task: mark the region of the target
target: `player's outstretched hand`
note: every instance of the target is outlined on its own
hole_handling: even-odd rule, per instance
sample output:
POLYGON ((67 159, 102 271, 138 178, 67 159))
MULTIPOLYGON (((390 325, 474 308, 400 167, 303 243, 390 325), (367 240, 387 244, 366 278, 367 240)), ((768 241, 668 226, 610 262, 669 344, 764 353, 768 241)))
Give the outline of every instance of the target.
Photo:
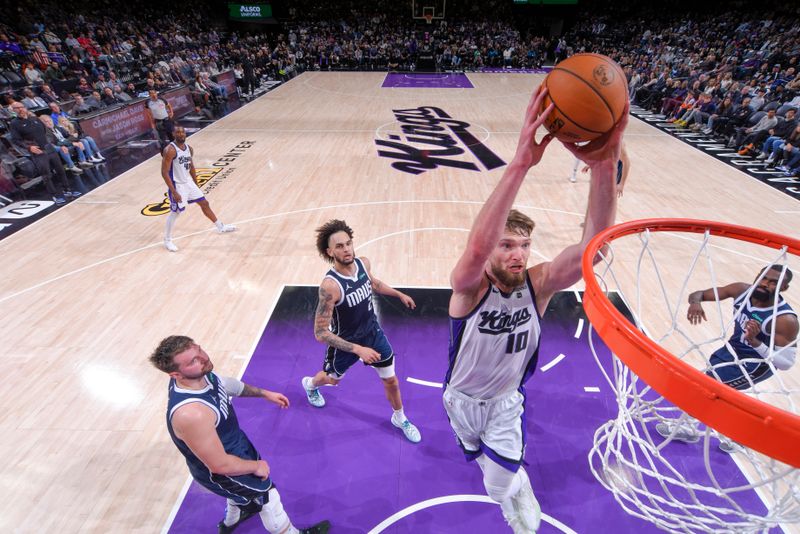
POLYGON ((540 112, 543 101, 547 93, 547 88, 542 84, 537 89, 531 97, 526 113, 524 122, 520 134, 517 148, 513 163, 521 165, 527 169, 538 164, 542 157, 546 147, 553 138, 551 134, 546 134, 538 144, 535 138, 537 130, 543 123, 554 107, 552 103, 542 112, 540 112))
POLYGON ((691 303, 688 308, 687 317, 690 323, 694 325, 700 324, 702 320, 707 320, 703 309, 700 303, 691 303))
POLYGON ((626 103, 622 116, 616 125, 608 132, 596 139, 582 146, 572 143, 562 141, 562 143, 571 153, 591 167, 598 164, 609 160, 615 164, 620 159, 620 155, 622 144, 622 138, 629 121, 629 103, 626 103))
POLYGON ((264 390, 264 398, 267 400, 276 404, 282 408, 288 408, 290 404, 287 397, 280 393, 269 391, 264 390))
POLYGON ((404 305, 408 308, 411 309, 415 309, 416 305, 413 299, 409 296, 405 294, 400 294, 399 298, 403 304, 404 305))

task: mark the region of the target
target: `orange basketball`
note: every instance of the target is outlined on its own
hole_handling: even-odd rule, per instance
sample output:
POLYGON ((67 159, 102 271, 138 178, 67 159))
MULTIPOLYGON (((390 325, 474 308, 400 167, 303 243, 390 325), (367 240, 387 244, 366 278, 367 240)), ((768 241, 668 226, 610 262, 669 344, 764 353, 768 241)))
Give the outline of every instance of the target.
POLYGON ((559 139, 568 142, 579 142, 592 140, 611 130, 621 117, 628 98, 627 80, 620 66, 607 56, 589 53, 581 53, 572 56, 557 64, 545 79, 544 83, 549 90, 542 105, 543 111, 553 101, 555 107, 544 123, 547 129, 559 139))

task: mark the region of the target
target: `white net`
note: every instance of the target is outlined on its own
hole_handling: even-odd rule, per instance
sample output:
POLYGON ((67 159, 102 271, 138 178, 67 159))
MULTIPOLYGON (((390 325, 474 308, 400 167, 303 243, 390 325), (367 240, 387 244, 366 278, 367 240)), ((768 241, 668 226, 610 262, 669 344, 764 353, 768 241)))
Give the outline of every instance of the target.
MULTIPOLYGON (((767 532, 779 525, 789 532, 800 532, 800 471, 729 439, 683 412, 646 384, 615 356, 610 361, 598 355, 596 342, 590 334, 591 351, 616 395, 619 414, 596 430, 589 460, 593 473, 628 513, 645 519, 670 532, 767 532)), ((605 293, 617 292, 628 308, 624 313, 640 332, 698 370, 720 379, 720 375, 735 370, 743 376, 742 393, 794 414, 800 414, 800 365, 779 371, 774 360, 775 320, 764 323, 772 338, 766 358, 740 358, 730 341, 743 307, 734 307, 734 300, 721 300, 715 290, 715 300, 702 303, 707 320, 693 326, 687 318, 688 295, 696 290, 720 287, 736 282, 752 283, 745 296, 747 301, 764 272, 780 272, 779 288, 789 275, 787 269, 799 273, 796 255, 710 234, 645 231, 610 241, 603 257, 594 267, 595 278, 605 293), (711 354, 719 350, 730 355, 729 362, 710 365, 711 354), (779 266, 777 271, 765 267, 779 266)), ((762 311, 767 316, 776 312, 780 298, 771 309, 762 311)))

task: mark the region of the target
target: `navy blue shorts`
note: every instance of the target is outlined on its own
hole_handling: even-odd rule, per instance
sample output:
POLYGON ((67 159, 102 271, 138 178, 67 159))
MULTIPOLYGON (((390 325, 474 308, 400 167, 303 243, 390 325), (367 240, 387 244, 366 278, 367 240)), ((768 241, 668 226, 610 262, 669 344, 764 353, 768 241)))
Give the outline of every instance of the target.
MULTIPOLYGON (((347 339, 347 341, 353 343, 371 348, 381 354, 381 360, 372 364, 364 364, 379 368, 390 366, 393 362, 393 350, 389 342, 380 326, 376 326, 375 330, 370 334, 361 338, 347 339)), ((350 352, 343 351, 329 346, 328 348, 323 366, 323 370, 336 378, 343 376, 349 368, 359 360, 358 356, 350 352)))
POLYGON ((766 362, 748 361, 733 364, 734 360, 727 347, 723 346, 712 354, 709 361, 713 369, 706 372, 706 374, 723 383, 738 390, 745 390, 750 388, 750 384, 758 383, 772 376, 772 371, 766 362), (742 367, 747 372, 746 376, 742 371, 742 367))
POLYGON ((230 500, 240 507, 246 506, 252 503, 260 506, 268 502, 268 491, 274 486, 270 478, 264 480, 251 474, 234 476, 223 475, 210 473, 192 473, 194 480, 199 484, 213 493, 230 500))

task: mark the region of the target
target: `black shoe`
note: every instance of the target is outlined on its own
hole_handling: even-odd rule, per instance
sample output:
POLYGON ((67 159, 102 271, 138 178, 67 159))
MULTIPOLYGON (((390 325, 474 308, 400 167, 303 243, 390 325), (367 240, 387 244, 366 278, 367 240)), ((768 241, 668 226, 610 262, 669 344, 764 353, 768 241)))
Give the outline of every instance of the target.
POLYGON ((328 520, 324 520, 310 527, 303 529, 299 529, 300 534, 327 534, 330 528, 330 523, 328 520))
POLYGON ((238 521, 232 525, 226 526, 222 520, 218 525, 218 530, 219 534, 229 534, 233 532, 241 524, 252 516, 258 513, 260 509, 250 508, 252 509, 244 509, 240 507, 240 516, 238 521))

